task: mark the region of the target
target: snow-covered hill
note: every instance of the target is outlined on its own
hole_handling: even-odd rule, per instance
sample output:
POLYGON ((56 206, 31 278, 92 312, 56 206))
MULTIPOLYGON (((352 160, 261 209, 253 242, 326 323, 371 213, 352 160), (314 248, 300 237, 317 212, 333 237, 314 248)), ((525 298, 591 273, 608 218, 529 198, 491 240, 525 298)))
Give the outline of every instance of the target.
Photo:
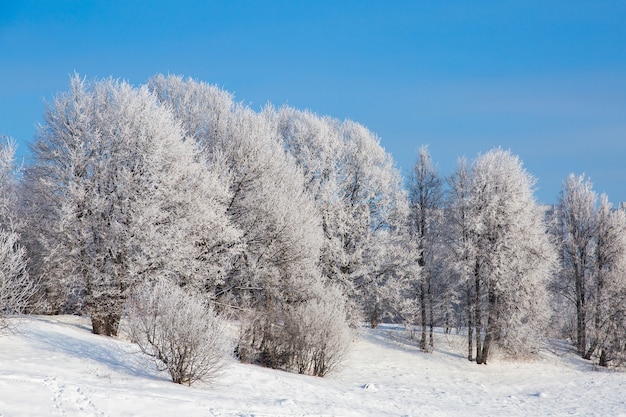
POLYGON ((168 375, 144 369, 132 345, 124 341, 92 335, 85 318, 63 316, 24 318, 12 335, 0 337, 0 416, 265 416, 619 416, 626 416, 626 374, 592 370, 590 365, 565 350, 546 349, 538 361, 523 363, 493 361, 487 366, 478 366, 463 359, 463 340, 454 336, 438 335, 438 347, 433 354, 423 354, 405 340, 401 331, 391 326, 384 326, 376 330, 363 330, 342 368, 325 378, 309 377, 233 362, 222 377, 210 386, 183 387, 169 382, 168 375))

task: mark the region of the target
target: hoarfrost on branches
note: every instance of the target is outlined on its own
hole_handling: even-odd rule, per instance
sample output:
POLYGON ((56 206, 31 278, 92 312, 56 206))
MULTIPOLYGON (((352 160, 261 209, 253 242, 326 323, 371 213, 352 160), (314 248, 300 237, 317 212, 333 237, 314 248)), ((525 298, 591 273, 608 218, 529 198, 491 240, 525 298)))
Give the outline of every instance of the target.
POLYGON ((174 383, 190 385, 195 382, 213 380, 225 368, 233 346, 226 335, 224 322, 207 303, 206 297, 202 297, 196 290, 186 290, 171 282, 164 280, 160 280, 154 283, 144 283, 134 289, 128 300, 127 307, 130 339, 139 346, 141 352, 152 359, 159 370, 167 370, 174 383))
POLYGON ((138 88, 110 79, 88 83, 76 75, 71 78, 70 90, 58 96, 46 112, 44 123, 33 146, 34 162, 26 172, 26 188, 36 197, 39 211, 32 217, 45 220, 38 238, 43 258, 40 273, 48 278, 48 287, 64 287, 66 309, 89 312, 94 330, 96 334, 116 335, 128 289, 146 280, 167 277, 198 286, 215 285, 214 281, 220 279, 221 251, 237 239, 237 232, 230 226, 225 214, 228 192, 208 170, 208 166, 200 158, 194 141, 185 140, 184 133, 171 114, 145 87, 138 88))

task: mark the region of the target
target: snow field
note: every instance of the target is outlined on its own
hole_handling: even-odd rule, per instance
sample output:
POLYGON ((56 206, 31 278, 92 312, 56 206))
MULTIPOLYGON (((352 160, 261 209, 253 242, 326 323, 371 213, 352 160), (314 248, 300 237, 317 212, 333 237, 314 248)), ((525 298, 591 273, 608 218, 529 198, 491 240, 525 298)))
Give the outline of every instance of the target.
POLYGON ((560 344, 543 351, 537 361, 511 362, 493 359, 488 366, 479 366, 463 358, 464 340, 460 336, 437 334, 434 354, 423 354, 405 338, 405 333, 396 326, 382 326, 375 330, 364 329, 341 368, 325 378, 310 377, 233 362, 219 379, 210 385, 197 385, 191 388, 171 383, 167 374, 145 368, 133 345, 125 341, 90 334, 88 319, 78 317, 23 317, 13 334, 0 337, 0 417, 46 416, 284 416, 626 416, 626 375, 616 372, 594 371, 589 363, 578 358, 560 344))

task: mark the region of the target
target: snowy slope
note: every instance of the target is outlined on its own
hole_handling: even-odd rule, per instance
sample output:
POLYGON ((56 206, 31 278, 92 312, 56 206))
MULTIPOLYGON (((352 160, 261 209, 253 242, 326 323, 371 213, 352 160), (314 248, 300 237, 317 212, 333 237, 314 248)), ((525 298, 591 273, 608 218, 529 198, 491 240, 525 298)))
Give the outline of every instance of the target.
POLYGON ((133 354, 133 346, 123 341, 92 335, 84 318, 61 316, 23 319, 13 335, 0 337, 0 416, 354 416, 626 416, 626 373, 591 371, 591 366, 568 352, 546 350, 538 361, 523 363, 496 361, 487 366, 478 366, 463 359, 463 340, 454 336, 438 335, 438 349, 432 354, 422 354, 403 339, 403 333, 390 326, 374 330, 364 330, 341 369, 325 378, 309 377, 233 362, 222 377, 211 386, 184 387, 170 383, 166 374, 143 369, 140 356, 133 354))

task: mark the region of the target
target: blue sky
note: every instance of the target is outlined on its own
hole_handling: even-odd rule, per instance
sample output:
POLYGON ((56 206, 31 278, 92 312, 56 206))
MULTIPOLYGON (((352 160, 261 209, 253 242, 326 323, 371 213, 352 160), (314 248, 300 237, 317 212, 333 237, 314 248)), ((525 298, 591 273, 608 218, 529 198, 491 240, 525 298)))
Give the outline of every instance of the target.
POLYGON ((0 133, 16 137, 24 154, 44 111, 43 101, 68 88, 69 75, 75 71, 91 79, 112 76, 140 84, 156 73, 180 74, 216 84, 234 93, 237 99, 258 108, 270 102, 277 106, 286 104, 339 118, 350 118, 367 126, 381 137, 381 144, 392 154, 403 174, 411 168, 417 147, 427 143, 443 174, 450 173, 460 155, 472 158, 498 145, 519 155, 528 171, 538 178, 537 199, 544 204, 556 201, 563 179, 571 172, 589 175, 597 192, 606 192, 612 202, 626 201, 626 2, 622 1, 328 1, 199 1, 66 0, 4 1, 0 5, 0 133))

